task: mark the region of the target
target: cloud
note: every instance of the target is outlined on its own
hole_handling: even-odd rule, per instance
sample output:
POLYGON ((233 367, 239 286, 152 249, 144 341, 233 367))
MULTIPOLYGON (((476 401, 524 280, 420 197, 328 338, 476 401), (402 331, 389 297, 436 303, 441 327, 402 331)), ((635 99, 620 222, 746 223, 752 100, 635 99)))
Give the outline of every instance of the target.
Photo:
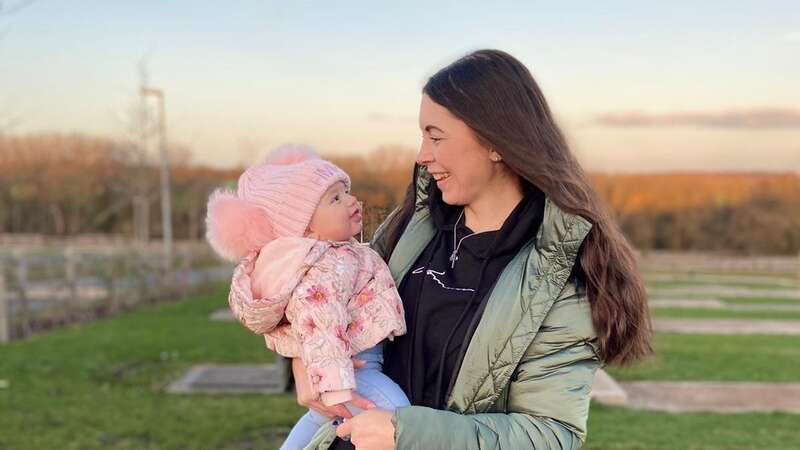
POLYGON ((615 127, 656 127, 685 126, 723 128, 757 129, 778 128, 800 128, 800 109, 780 108, 755 108, 743 110, 693 112, 675 112, 654 114, 638 111, 604 113, 595 117, 591 122, 596 125, 615 127))

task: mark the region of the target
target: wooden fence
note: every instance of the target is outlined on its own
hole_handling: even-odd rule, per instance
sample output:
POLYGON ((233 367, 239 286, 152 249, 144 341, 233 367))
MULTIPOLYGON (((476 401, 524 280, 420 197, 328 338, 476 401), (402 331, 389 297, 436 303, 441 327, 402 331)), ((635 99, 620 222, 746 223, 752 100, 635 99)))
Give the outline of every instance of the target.
POLYGON ((160 245, 121 243, 112 245, 76 243, 62 245, 20 244, 3 246, 0 250, 0 342, 28 336, 38 331, 73 322, 91 320, 128 310, 140 304, 180 298, 207 287, 211 283, 222 281, 230 278, 232 266, 218 259, 204 242, 186 242, 175 245, 174 259, 171 270, 165 270, 160 245))

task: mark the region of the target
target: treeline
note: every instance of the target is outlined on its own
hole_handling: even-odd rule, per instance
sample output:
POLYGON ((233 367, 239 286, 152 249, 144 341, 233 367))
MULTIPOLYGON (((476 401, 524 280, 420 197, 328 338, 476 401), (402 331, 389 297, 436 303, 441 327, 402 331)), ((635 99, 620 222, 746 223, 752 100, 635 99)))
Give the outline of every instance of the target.
MULTIPOLYGON (((145 210, 140 218, 146 219, 145 230, 152 230, 151 236, 156 237, 160 234, 159 168, 129 145, 108 139, 81 135, 45 134, 25 136, 0 136, 0 233, 32 233, 62 236, 92 233, 134 235, 135 212, 145 210)), ((177 238, 196 238, 201 236, 204 199, 213 187, 227 182, 233 174, 225 171, 192 166, 178 162, 172 169, 172 217, 177 238)))
MULTIPOLYGON (((0 136, 0 233, 28 233, 61 236, 93 234, 113 234, 142 239, 159 238, 161 227, 159 172, 157 162, 149 160, 128 143, 84 135, 41 134, 37 135, 0 136)), ((673 173, 669 174, 593 174, 592 179, 599 193, 605 198, 627 236, 640 249, 710 250, 750 254, 792 254, 800 251, 800 178, 794 174, 768 174, 673 173)), ((401 147, 382 147, 362 156, 336 156, 330 157, 352 176, 354 193, 365 202, 365 236, 369 237, 376 226, 401 199, 410 178, 415 150, 401 147)), ((173 149, 172 178, 173 234, 178 239, 202 239, 204 231, 203 222, 207 197, 215 187, 234 186, 241 169, 220 170, 191 164, 185 150, 173 149)))
MULTIPOLYGON (((47 134, 7 136, 0 134, 0 233, 21 233, 66 236, 90 234, 115 234, 144 239, 161 237, 160 179, 158 162, 140 152, 134 144, 104 138, 75 134, 47 134)), ((223 170, 191 164, 184 149, 171 149, 174 156, 171 165, 171 194, 173 233, 176 239, 203 239, 205 207, 209 194, 217 187, 225 186, 233 188, 242 169, 223 170)), ((399 200, 410 177, 414 153, 400 148, 385 147, 377 149, 365 156, 332 158, 352 176, 354 192, 367 204, 370 219, 375 223, 399 200)))
POLYGON ((608 203, 624 232, 638 249, 701 250, 742 254, 797 254, 800 250, 800 177, 795 173, 673 173, 669 174, 592 174, 595 186, 608 203))

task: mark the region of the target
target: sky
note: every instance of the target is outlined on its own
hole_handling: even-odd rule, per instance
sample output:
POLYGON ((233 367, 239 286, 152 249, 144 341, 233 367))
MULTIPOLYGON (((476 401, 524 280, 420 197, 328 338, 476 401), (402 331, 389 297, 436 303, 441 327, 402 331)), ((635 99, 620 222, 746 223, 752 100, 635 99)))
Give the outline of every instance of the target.
POLYGON ((384 145, 417 149, 421 138, 417 118, 422 86, 430 75, 462 55, 479 48, 499 48, 512 54, 526 65, 537 80, 579 160, 588 170, 614 172, 665 171, 800 171, 800 1, 721 2, 643 2, 639 1, 581 2, 482 2, 236 1, 220 2, 174 1, 0 0, 0 130, 8 133, 77 132, 119 138, 128 134, 130 110, 137 105, 141 62, 145 60, 150 84, 165 92, 169 141, 191 150, 194 162, 224 167, 260 161, 272 148, 286 142, 309 143, 327 155, 366 152, 384 145))

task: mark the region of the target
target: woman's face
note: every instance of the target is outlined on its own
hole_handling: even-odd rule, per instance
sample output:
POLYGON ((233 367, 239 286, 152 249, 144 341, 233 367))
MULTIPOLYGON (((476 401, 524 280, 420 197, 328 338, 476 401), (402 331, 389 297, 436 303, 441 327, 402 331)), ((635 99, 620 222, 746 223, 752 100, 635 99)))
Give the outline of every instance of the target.
POLYGON ((485 187, 494 181, 497 175, 497 164, 490 161, 490 150, 480 143, 471 129, 462 121, 450 113, 447 109, 431 100, 427 95, 423 95, 419 115, 419 124, 423 137, 421 146, 416 159, 417 163, 424 166, 433 177, 442 193, 444 202, 451 205, 470 205, 480 196, 485 187))

